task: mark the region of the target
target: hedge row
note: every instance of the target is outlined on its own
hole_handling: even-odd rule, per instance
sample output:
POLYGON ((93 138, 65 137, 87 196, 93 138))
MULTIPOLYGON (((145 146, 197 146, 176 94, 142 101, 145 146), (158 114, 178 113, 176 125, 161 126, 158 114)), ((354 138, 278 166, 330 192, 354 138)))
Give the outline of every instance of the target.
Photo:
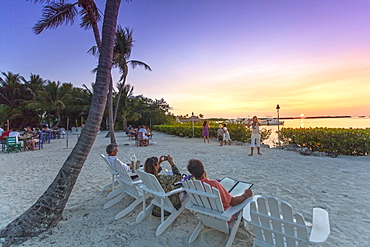
MULTIPOLYGON (((167 134, 174 135, 182 137, 193 137, 193 128, 192 123, 183 123, 185 124, 165 125, 156 125, 152 126, 153 130, 156 130, 167 134)), ((228 123, 227 126, 229 132, 232 140, 235 141, 246 142, 250 142, 251 130, 243 124, 228 123)), ((211 123, 209 130, 210 138, 217 137, 217 131, 220 125, 211 123)), ((202 125, 198 123, 194 125, 194 137, 198 138, 202 138, 202 125)), ((267 129, 261 128, 261 141, 266 140, 270 137, 272 131, 267 129)))
POLYGON ((345 155, 353 155, 357 156, 362 155, 368 155, 370 150, 370 129, 355 129, 333 128, 282 128, 280 134, 280 138, 284 145, 292 144, 296 144, 301 147, 306 147, 314 151, 330 151, 345 155))

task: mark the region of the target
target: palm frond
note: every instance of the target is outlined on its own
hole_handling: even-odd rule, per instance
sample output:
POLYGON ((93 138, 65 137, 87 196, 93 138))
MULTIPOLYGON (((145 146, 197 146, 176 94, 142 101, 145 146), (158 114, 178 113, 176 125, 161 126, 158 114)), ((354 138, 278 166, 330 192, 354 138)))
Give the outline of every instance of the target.
POLYGON ((95 22, 99 22, 101 21, 101 17, 100 12, 94 2, 91 2, 91 5, 87 6, 82 6, 83 9, 80 12, 81 17, 82 15, 82 21, 80 25, 82 28, 87 29, 91 29, 92 27, 92 23, 95 22), (92 11, 93 16, 91 16, 89 10, 92 11))
POLYGON ((54 29, 63 24, 63 23, 72 25, 74 22, 75 17, 77 16, 78 12, 75 6, 77 4, 68 4, 61 2, 57 3, 52 3, 49 5, 44 6, 43 11, 42 17, 33 28, 33 30, 36 34, 40 34, 44 29, 54 29))
POLYGON ((135 60, 131 60, 126 63, 129 63, 131 65, 132 69, 134 69, 138 66, 142 67, 146 70, 152 71, 151 67, 145 63, 141 61, 135 60))
POLYGON ((98 56, 99 55, 99 51, 98 46, 94 46, 90 48, 87 53, 91 54, 95 56, 98 56))

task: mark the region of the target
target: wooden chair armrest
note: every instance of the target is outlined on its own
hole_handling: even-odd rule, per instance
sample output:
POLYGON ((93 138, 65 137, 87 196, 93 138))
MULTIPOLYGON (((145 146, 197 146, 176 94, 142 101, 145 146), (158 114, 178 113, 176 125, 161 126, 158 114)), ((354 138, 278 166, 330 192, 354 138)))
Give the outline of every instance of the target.
POLYGON ((310 236, 309 241, 315 243, 323 243, 328 237, 330 233, 330 229, 329 216, 327 211, 323 209, 319 208, 314 208, 313 211, 313 215, 312 228, 310 236))
POLYGON ((164 197, 165 197, 175 194, 185 191, 185 188, 180 188, 176 189, 166 193, 165 195, 164 193, 164 197))
POLYGON ((231 219, 232 216, 243 209, 244 207, 252 201, 252 197, 248 198, 241 203, 235 206, 233 206, 227 209, 222 215, 223 217, 227 217, 227 218, 231 219))

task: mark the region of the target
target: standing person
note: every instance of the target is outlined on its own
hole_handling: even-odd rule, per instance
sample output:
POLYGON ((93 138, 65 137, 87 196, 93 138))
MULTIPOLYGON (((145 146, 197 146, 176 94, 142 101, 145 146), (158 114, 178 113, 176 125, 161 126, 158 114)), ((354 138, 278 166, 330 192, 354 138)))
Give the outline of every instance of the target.
POLYGON ((217 131, 217 134, 218 140, 220 144, 220 146, 223 146, 223 136, 224 130, 223 132, 223 127, 220 123, 219 128, 217 131))
MULTIPOLYGON (((182 185, 173 185, 178 182, 181 181, 182 177, 180 172, 177 167, 174 163, 173 158, 169 155, 167 156, 160 156, 160 158, 154 157, 148 158, 145 162, 144 167, 144 171, 151 174, 155 175, 158 181, 166 193, 178 188, 182 185), (162 175, 157 174, 162 171, 160 164, 166 160, 171 164, 172 175, 166 174, 167 175, 161 174, 162 175)), ((181 201, 178 193, 173 195, 169 196, 169 200, 170 200, 176 209, 181 208, 181 201)), ((152 213, 153 216, 160 217, 161 215, 161 208, 154 206, 152 213)), ((166 211, 165 212, 164 216, 168 216, 170 213, 166 211)))
POLYGON ((224 126, 223 129, 223 141, 226 146, 228 142, 229 145, 231 145, 231 140, 229 132, 226 126, 227 126, 226 123, 222 125, 224 126))
POLYGON ((261 125, 258 120, 257 116, 253 116, 252 121, 249 118, 247 125, 248 129, 251 125, 252 126, 251 143, 251 151, 249 155, 250 156, 252 156, 253 155, 254 147, 257 146, 257 152, 259 155, 263 155, 260 152, 260 133, 259 126, 261 125))
POLYGON ((202 135, 204 139, 204 142, 205 144, 207 139, 208 143, 210 143, 209 138, 209 127, 210 127, 208 123, 208 121, 204 121, 202 131, 202 135))

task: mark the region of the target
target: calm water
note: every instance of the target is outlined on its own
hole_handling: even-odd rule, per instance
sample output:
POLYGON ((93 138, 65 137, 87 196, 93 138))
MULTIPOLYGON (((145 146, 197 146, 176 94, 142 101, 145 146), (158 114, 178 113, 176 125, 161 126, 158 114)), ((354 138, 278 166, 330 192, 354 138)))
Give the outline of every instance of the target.
MULTIPOLYGON (((299 128, 308 128, 312 127, 313 128, 317 127, 340 128, 370 128, 370 118, 368 117, 366 118, 332 118, 310 119, 293 119, 283 120, 285 125, 280 125, 280 128, 284 127, 299 128)), ((279 126, 261 126, 261 128, 272 129, 272 133, 269 140, 263 142, 273 147, 273 143, 278 141, 277 131, 279 126)))

